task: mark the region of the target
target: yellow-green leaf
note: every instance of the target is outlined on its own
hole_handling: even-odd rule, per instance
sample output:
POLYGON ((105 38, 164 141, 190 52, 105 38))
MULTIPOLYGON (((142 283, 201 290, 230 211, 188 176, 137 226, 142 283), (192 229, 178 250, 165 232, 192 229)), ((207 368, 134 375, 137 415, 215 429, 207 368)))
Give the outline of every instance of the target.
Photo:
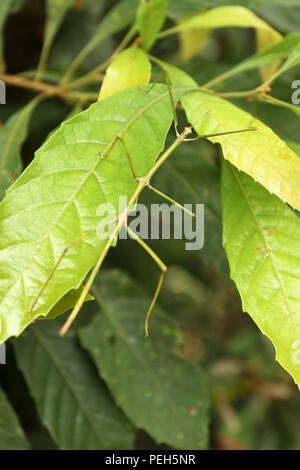
MULTIPOLYGON (((258 52, 262 51, 271 46, 280 42, 282 38, 281 35, 271 28, 270 30, 261 29, 257 29, 256 34, 256 43, 258 52)), ((282 61, 278 60, 271 64, 260 69, 260 74, 263 81, 265 81, 274 74, 279 67, 282 61)))
POLYGON ((276 37, 278 42, 281 38, 280 34, 268 24, 248 9, 240 6, 226 6, 224 7, 215 8, 205 12, 193 16, 180 23, 174 27, 162 32, 159 36, 162 37, 179 32, 179 31, 203 28, 212 28, 210 29, 229 27, 246 27, 269 32, 270 41, 275 42, 276 37))
MULTIPOLYGON (((215 8, 205 12, 194 15, 181 22, 176 26, 161 33, 159 36, 162 37, 172 34, 190 30, 201 29, 211 29, 229 27, 254 28, 256 31, 257 47, 259 51, 280 41, 282 38, 281 34, 247 8, 240 6, 226 6, 224 7, 215 8)), ((265 79, 278 68, 279 63, 262 69, 262 72, 265 79)))
MULTIPOLYGON (((289 204, 295 209, 300 210, 300 158, 267 126, 250 114, 216 95, 199 91, 193 91, 186 94, 180 100, 190 123, 194 124, 194 128, 199 135, 213 134, 255 127, 256 131, 211 137, 208 138, 211 142, 221 144, 224 156, 228 160, 239 169, 247 173, 281 199, 289 204), (209 111, 211 112, 203 119, 199 118, 209 111)), ((164 62, 155 60, 161 65, 166 67, 172 83, 179 85, 197 86, 197 84, 190 76, 173 66, 168 66, 164 62)))
POLYGON ((4 36, 3 31, 5 24, 7 18, 10 14, 15 13, 21 8, 23 4, 23 0, 14 1, 12 0, 1 0, 0 5, 0 69, 3 70, 5 69, 5 64, 3 54, 4 40, 4 36))
POLYGON ((213 137, 209 138, 212 142, 221 144, 225 157, 239 169, 247 173, 273 193, 296 209, 300 210, 300 160, 290 148, 267 126, 230 102, 212 94, 196 91, 188 94, 181 99, 190 123, 195 123, 204 114, 210 110, 211 114, 195 125, 196 132, 200 135, 243 129, 255 125, 256 131, 213 137))
MULTIPOLYGON (((294 208, 300 210, 300 159, 269 127, 240 108, 214 94, 198 91, 193 91, 184 95, 181 99, 182 105, 187 115, 189 122, 194 125, 196 132, 200 135, 232 131, 251 127, 255 127, 256 131, 246 132, 212 137, 208 137, 211 142, 221 144, 224 156, 228 160, 238 168, 251 176, 271 192, 275 194, 294 208), (199 118, 209 111, 211 113, 203 119, 199 118)), ((190 76, 173 66, 169 66, 163 62, 157 60, 155 61, 166 68, 173 84, 192 86, 198 85, 190 76)))
POLYGON ((207 41, 210 36, 211 32, 209 29, 196 29, 192 30, 184 30, 179 33, 179 52, 180 58, 182 62, 188 62, 203 49, 207 41))
POLYGON ((235 282, 241 296, 244 310, 250 315, 264 334, 271 339, 276 350, 276 359, 293 377, 297 385, 300 386, 300 231, 300 220, 292 210, 275 196, 270 194, 260 185, 254 182, 252 178, 238 171, 232 166, 224 162, 222 174, 223 234, 223 243, 226 250, 230 266, 231 276, 235 282))
POLYGON ((134 86, 147 84, 149 82, 151 74, 151 64, 146 54, 135 45, 123 51, 112 63, 108 68, 99 94, 99 100, 109 97, 118 91, 126 89, 134 86))

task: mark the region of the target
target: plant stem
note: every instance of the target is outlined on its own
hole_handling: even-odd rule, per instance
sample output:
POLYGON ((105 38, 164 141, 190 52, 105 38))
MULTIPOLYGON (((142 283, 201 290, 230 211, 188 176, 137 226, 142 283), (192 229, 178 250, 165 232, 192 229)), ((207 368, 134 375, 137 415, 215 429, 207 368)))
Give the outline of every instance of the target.
POLYGON ((7 85, 29 89, 41 93, 45 93, 49 96, 58 96, 64 99, 79 100, 97 100, 97 93, 83 92, 76 92, 78 91, 71 92, 67 89, 63 87, 26 78, 20 75, 12 75, 0 72, 0 79, 4 81, 7 85))

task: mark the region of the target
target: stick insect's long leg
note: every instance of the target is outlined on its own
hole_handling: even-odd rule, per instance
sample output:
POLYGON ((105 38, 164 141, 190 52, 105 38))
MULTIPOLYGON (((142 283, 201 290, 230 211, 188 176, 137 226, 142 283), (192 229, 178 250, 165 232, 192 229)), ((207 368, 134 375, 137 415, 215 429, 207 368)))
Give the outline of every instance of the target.
MULTIPOLYGON (((167 69, 164 67, 156 79, 151 86, 147 90, 141 87, 138 88, 142 89, 146 94, 150 92, 158 82, 160 78, 164 75, 165 77, 165 81, 167 85, 173 114, 175 131, 178 138, 181 135, 178 131, 178 119, 176 111, 176 108, 171 87, 171 83, 167 69)), ((182 141, 186 142, 191 141, 196 141, 205 138, 214 137, 223 135, 227 135, 252 131, 256 131, 258 129, 252 126, 252 122, 256 120, 254 117, 250 123, 249 122, 249 127, 244 129, 231 131, 227 131, 218 133, 204 135, 200 135, 194 138, 186 138, 182 141)), ((208 115, 212 112, 210 110, 204 114, 203 114, 197 122, 191 126, 193 128, 197 123, 208 115)))
POLYGON ((153 186, 146 182, 145 185, 147 188, 157 194, 164 199, 180 208, 180 209, 188 214, 193 217, 196 218, 196 214, 195 214, 189 210, 173 199, 157 189, 153 187, 153 186))
POLYGON ((190 138, 184 139, 184 142, 195 141, 205 138, 221 136, 247 132, 256 131, 257 131, 257 128, 253 127, 248 127, 250 128, 241 129, 237 130, 227 131, 215 133, 210 134, 200 135, 195 138, 190 138))
POLYGON ((153 259, 157 264, 161 270, 161 273, 156 290, 150 306, 147 313, 145 321, 145 336, 148 337, 149 335, 149 319, 152 311, 154 307, 162 286, 167 268, 167 267, 147 244, 131 229, 127 225, 127 230, 130 235, 140 244, 142 248, 146 250, 147 252, 153 259))
MULTIPOLYGON (((179 208, 193 217, 196 217, 196 215, 177 202, 176 201, 155 188, 146 181, 144 181, 146 187, 154 192, 163 198, 179 207, 179 208)), ((119 134, 117 137, 116 141, 119 140, 122 144, 124 148, 125 153, 128 160, 133 178, 137 181, 140 181, 144 179, 142 178, 137 177, 129 151, 122 135, 123 134, 119 134)))
POLYGON ((118 138, 122 144, 127 158, 129 163, 132 174, 135 180, 138 180, 138 178, 135 171, 131 157, 126 144, 121 133, 120 135, 119 133, 118 138))

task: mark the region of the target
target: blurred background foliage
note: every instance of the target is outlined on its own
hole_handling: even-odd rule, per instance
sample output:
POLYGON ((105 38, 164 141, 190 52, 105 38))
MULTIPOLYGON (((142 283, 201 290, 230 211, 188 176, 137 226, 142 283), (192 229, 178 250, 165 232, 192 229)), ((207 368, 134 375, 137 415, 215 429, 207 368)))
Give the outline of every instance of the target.
MULTIPOLYGON (((219 197, 219 156, 217 148, 204 141, 180 147, 155 178, 154 185, 182 203, 205 203, 205 247, 199 252, 186 252, 182 241, 151 241, 150 245, 170 268, 158 303, 171 322, 175 320, 183 335, 177 346, 161 339, 165 348, 173 348, 176 357, 200 365, 207 375, 210 398, 208 448, 213 449, 296 449, 300 447, 300 405, 298 392, 291 378, 274 360, 274 350, 269 341, 264 338, 247 314, 242 313, 239 296, 229 277, 228 267, 221 241, 221 207, 219 197)), ((249 29, 227 28, 213 31, 203 48, 188 62, 184 62, 179 53, 179 36, 175 35, 158 40, 150 54, 183 68, 201 84, 222 73, 255 52, 254 32, 249 29)), ((25 337, 18 347, 13 347, 14 340, 7 343, 7 366, 0 366, 0 384, 19 420, 32 449, 55 449, 57 444, 47 429, 43 415, 43 407, 38 398, 42 392, 29 392, 28 384, 34 384, 26 358, 26 340, 29 348, 31 339, 25 337)), ((44 0, 15 1, 15 8, 3 26, 4 54, 8 73, 17 74, 25 71, 30 77, 38 62, 43 42, 46 14, 44 0)), ((117 2, 110 0, 75 0, 63 21, 54 41, 44 79, 57 84, 69 64, 93 35, 102 19, 117 2)), ((297 0, 251 0, 242 2, 219 0, 171 0, 166 25, 171 26, 183 17, 209 7, 237 4, 249 7, 283 34, 300 30, 300 6, 297 0)), ((106 261, 103 272, 112 268, 122 270, 142 287, 149 297, 152 293, 158 274, 156 265, 134 241, 120 241, 106 261)), ((22 149, 22 159, 24 168, 32 159, 35 151, 53 129, 59 125, 72 110, 71 104, 58 98, 50 98, 40 103, 33 112, 27 137, 22 149)), ((280 137, 300 143, 299 118, 288 109, 276 108, 260 103, 241 100, 236 103, 273 128, 280 137)), ((79 77, 107 59, 114 51, 124 36, 123 30, 106 38, 83 62, 76 73, 79 77)), ((36 95, 28 90, 7 87, 7 105, 0 107, 0 120, 2 124, 16 111, 22 108, 36 95)), ((261 84, 258 71, 249 71, 221 83, 217 89, 224 91, 249 90, 261 84)), ((278 98, 290 102, 292 80, 299 78, 299 68, 294 68, 277 80, 274 86, 274 93, 278 98)), ((153 437, 134 423, 135 430, 128 430, 128 438, 138 450, 160 448, 153 437)), ((96 302, 89 302, 84 308, 73 329, 73 339, 79 330, 84 332, 99 308, 96 302)), ((162 202, 153 193, 145 191, 140 202, 162 202)), ((159 313, 155 308, 152 318, 159 335, 159 313)), ((88 87, 92 91, 99 91, 99 84, 88 87)), ((137 335, 142 336, 142 327, 137 326, 137 335)), ((181 126, 186 122, 180 111, 181 126)), ((167 373, 171 378, 174 371, 170 368, 167 373)), ((131 420, 136 419, 127 412, 131 420)), ((2 399, 0 394, 0 412, 2 399)))

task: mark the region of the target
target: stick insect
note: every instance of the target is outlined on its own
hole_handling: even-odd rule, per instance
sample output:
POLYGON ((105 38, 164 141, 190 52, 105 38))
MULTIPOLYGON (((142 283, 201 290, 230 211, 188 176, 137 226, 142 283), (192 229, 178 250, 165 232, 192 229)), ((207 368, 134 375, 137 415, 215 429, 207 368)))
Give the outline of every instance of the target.
MULTIPOLYGON (((110 151, 113 149, 117 142, 121 142, 123 149, 131 170, 132 177, 138 184, 127 205, 123 212, 118 215, 114 229, 110 234, 104 247, 96 263, 92 269, 85 285, 73 309, 66 322, 60 331, 61 337, 65 335, 80 311, 108 252, 118 235, 123 225, 131 237, 135 239, 138 243, 153 259, 160 269, 161 273, 154 295, 145 319, 145 336, 149 337, 149 319, 161 289, 167 269, 167 267, 151 248, 134 232, 127 226, 127 219, 129 212, 137 200, 142 191, 147 188, 178 207, 193 217, 197 217, 180 204, 151 185, 151 179, 156 172, 178 146, 186 142, 199 140, 199 139, 252 131, 257 130, 253 127, 243 129, 196 136, 198 137, 190 137, 196 124, 207 116, 209 112, 200 117, 198 121, 192 125, 186 126, 182 132, 178 132, 178 121, 175 103, 167 71, 164 68, 162 72, 158 77, 156 81, 147 89, 140 88, 142 92, 149 93, 159 80, 162 74, 164 75, 168 90, 173 117, 174 126, 176 134, 176 139, 164 153, 158 158, 156 162, 147 174, 141 177, 137 176, 131 156, 126 144, 121 133, 115 137, 105 152, 100 152, 100 159, 105 159, 109 158, 110 151)), ((56 271, 71 247, 83 240, 87 237, 96 232, 96 228, 84 234, 72 242, 66 245, 62 253, 36 297, 31 306, 29 314, 31 318, 35 307, 40 297, 54 276, 56 271)))

